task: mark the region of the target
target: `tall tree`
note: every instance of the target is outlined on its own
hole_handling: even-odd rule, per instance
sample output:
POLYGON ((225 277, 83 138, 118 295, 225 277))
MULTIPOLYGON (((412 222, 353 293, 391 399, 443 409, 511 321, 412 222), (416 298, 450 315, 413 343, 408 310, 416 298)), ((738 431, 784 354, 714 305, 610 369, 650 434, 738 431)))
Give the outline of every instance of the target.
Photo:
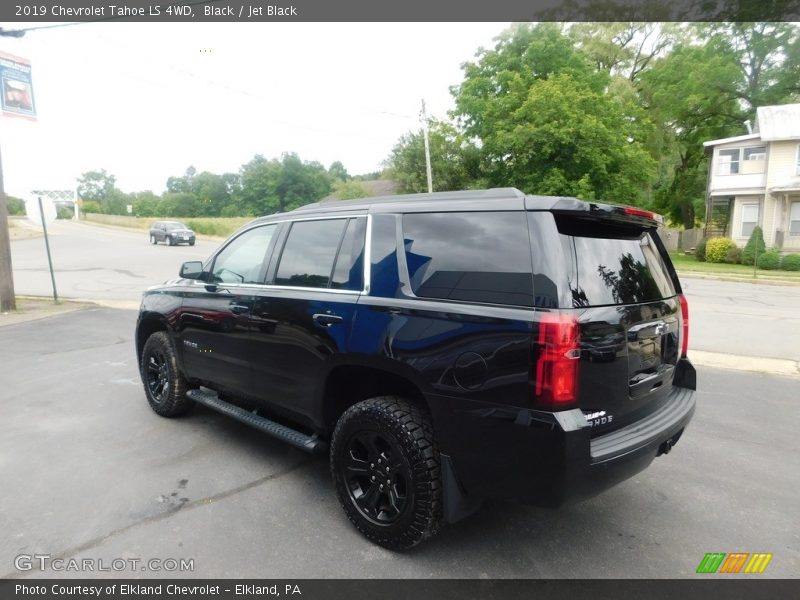
POLYGON ((729 55, 720 54, 713 43, 704 46, 680 45, 672 53, 656 62, 651 69, 642 75, 641 87, 642 97, 649 114, 669 135, 671 142, 665 150, 663 161, 665 168, 655 194, 655 208, 669 214, 674 221, 682 223, 686 228, 694 227, 705 197, 707 163, 702 142, 729 136, 741 131, 745 115, 734 86, 738 78, 738 67, 729 55))
MULTIPOLYGON (((477 148, 467 143, 463 135, 459 134, 453 125, 437 120, 431 120, 429 128, 429 139, 434 191, 445 191, 466 189, 481 186, 480 161, 477 148)), ((390 170, 389 176, 400 184, 400 191, 410 193, 427 192, 427 178, 423 134, 418 131, 407 133, 400 138, 394 147, 386 163, 390 170)))
POLYGON ((476 138, 482 154, 484 172, 490 185, 514 185, 530 193, 563 194, 641 204, 657 165, 641 143, 651 123, 635 103, 608 93, 609 75, 596 69, 589 59, 556 24, 516 25, 501 36, 494 50, 480 52, 476 63, 466 63, 464 83, 453 89, 456 102, 455 114, 468 136, 476 138))

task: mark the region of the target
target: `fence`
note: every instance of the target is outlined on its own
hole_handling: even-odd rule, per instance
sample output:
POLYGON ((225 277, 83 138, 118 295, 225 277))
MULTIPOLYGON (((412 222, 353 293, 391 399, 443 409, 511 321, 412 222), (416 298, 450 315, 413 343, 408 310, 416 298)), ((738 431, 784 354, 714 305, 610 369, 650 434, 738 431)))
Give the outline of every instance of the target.
POLYGON ((672 251, 681 250, 685 251, 695 248, 703 237, 703 228, 696 228, 684 230, 680 230, 663 227, 659 228, 658 232, 668 251, 672 251))

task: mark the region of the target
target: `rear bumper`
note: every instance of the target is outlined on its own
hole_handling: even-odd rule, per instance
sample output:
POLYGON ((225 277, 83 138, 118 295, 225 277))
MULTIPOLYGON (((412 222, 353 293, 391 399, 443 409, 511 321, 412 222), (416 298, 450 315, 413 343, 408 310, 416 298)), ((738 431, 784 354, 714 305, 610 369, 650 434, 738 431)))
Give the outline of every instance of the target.
MULTIPOLYGON (((528 504, 555 507, 593 496, 642 471, 658 456, 671 450, 692 418, 695 410, 695 390, 674 385, 667 399, 656 412, 637 422, 602 436, 591 438, 591 429, 580 409, 552 413, 498 406, 461 405, 455 411, 452 427, 447 427, 440 446, 451 465, 457 487, 445 491, 451 495, 461 494, 466 498, 502 497, 515 499, 528 504)), ((684 368, 693 370, 687 360, 684 368)))

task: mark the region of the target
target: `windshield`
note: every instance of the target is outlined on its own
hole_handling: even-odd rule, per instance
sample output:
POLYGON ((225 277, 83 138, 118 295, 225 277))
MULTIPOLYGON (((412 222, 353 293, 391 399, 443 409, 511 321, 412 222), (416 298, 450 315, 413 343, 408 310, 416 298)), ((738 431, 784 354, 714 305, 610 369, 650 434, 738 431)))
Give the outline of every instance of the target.
POLYGON ((188 229, 184 224, 176 222, 166 223, 166 229, 169 230, 179 230, 188 229))

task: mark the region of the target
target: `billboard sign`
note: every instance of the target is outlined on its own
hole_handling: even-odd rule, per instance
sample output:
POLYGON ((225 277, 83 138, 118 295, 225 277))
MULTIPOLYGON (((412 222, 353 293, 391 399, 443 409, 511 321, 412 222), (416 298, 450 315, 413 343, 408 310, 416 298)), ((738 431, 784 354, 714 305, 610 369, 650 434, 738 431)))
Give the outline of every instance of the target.
POLYGON ((8 54, 0 52, 0 107, 5 115, 14 116, 20 116, 32 119, 36 119, 36 113, 31 75, 31 65, 28 60, 8 54))

